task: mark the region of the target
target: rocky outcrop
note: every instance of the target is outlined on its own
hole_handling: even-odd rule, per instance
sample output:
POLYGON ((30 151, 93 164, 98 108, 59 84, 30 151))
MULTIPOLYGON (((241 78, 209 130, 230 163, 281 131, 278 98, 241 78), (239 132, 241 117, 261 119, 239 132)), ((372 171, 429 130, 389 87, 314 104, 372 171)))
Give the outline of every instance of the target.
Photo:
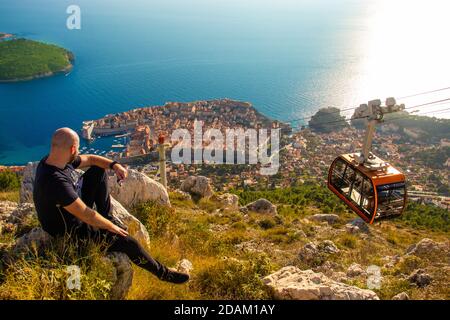
POLYGON ((352 234, 363 233, 370 233, 370 230, 366 222, 360 218, 357 218, 346 224, 345 228, 347 232, 352 234))
POLYGON ((19 204, 12 202, 6 201, 4 202, 0 202, 0 234, 4 233, 2 232, 14 233, 19 231, 19 234, 29 231, 31 226, 34 226, 37 222, 37 217, 35 212, 34 205, 29 203, 23 203, 19 204), (33 220, 35 220, 35 224, 33 220))
POLYGON ((112 252, 107 254, 108 255, 104 258, 110 261, 112 265, 114 270, 112 278, 112 285, 110 293, 110 299, 115 300, 121 300, 125 298, 132 284, 133 274, 133 270, 131 262, 127 255, 123 253, 116 252, 112 252))
POLYGON ((322 222, 326 222, 329 224, 334 224, 338 222, 339 220, 339 216, 335 214, 314 214, 314 215, 310 217, 310 220, 322 222))
POLYGON ((111 198, 112 211, 111 213, 115 220, 118 225, 125 225, 128 232, 132 236, 142 245, 145 247, 150 247, 150 237, 147 230, 143 224, 135 217, 128 212, 117 200, 112 197, 111 198))
POLYGON ((193 265, 190 261, 186 259, 183 259, 179 261, 176 266, 176 271, 184 273, 189 274, 191 273, 193 269, 193 265))
POLYGON ((117 182, 117 178, 115 175, 109 177, 108 185, 109 185, 111 195, 125 207, 131 209, 134 205, 146 202, 152 200, 164 205, 170 205, 169 195, 163 185, 150 178, 146 175, 131 168, 128 172, 128 177, 124 180, 120 186, 117 182))
POLYGON ((3 201, 1 202, 0 203, 0 235, 4 232, 10 232, 14 230, 15 226, 10 223, 10 218, 12 213, 16 210, 18 206, 17 203, 16 203, 9 201, 3 201))
POLYGON ((244 207, 247 209, 247 210, 262 214, 266 214, 275 215, 277 214, 277 207, 269 201, 266 199, 262 198, 255 201, 251 203, 244 207))
POLYGON ((324 261, 327 256, 334 254, 341 252, 340 251, 333 242, 329 240, 325 240, 318 243, 310 242, 306 244, 300 249, 299 254, 299 258, 303 261, 308 263, 324 261))
POLYGON ((393 297, 392 296, 392 300, 410 300, 409 296, 406 292, 402 292, 398 294, 393 297))
POLYGON ((321 242, 320 242, 318 246, 319 251, 326 254, 335 254, 340 252, 340 251, 334 243, 330 240, 325 240, 321 242))
POLYGON ((432 279, 433 278, 422 269, 417 269, 419 270, 415 270, 408 278, 409 281, 414 284, 421 288, 428 286, 431 283, 432 279))
POLYGON ((20 203, 32 203, 33 201, 33 187, 35 175, 38 164, 38 162, 30 162, 25 168, 23 174, 20 192, 20 203))
POLYGON ((239 208, 239 198, 237 195, 229 193, 225 193, 216 197, 217 201, 222 204, 225 208, 229 209, 236 210, 239 208))
POLYGON ((449 250, 449 243, 439 243, 427 238, 425 238, 417 243, 409 247, 406 252, 407 255, 413 255, 424 258, 430 257, 433 255, 446 254, 449 250))
POLYGON ((357 263, 353 263, 347 270, 347 274, 346 272, 347 277, 353 278, 354 277, 365 276, 366 274, 365 270, 358 264, 357 263))
POLYGON ((370 290, 361 289, 357 287, 348 285, 332 280, 321 273, 317 273, 311 270, 302 270, 293 266, 288 266, 264 278, 263 281, 272 291, 275 298, 285 300, 380 300, 374 292, 370 290))
POLYGON ((40 227, 38 227, 33 229, 18 239, 17 240, 13 248, 13 253, 16 255, 25 254, 29 252, 42 252, 45 248, 49 247, 52 237, 40 227))
POLYGON ((192 196, 198 198, 208 198, 212 196, 213 195, 213 191, 211 186, 207 178, 203 176, 191 176, 182 182, 181 186, 181 190, 188 193, 192 196))

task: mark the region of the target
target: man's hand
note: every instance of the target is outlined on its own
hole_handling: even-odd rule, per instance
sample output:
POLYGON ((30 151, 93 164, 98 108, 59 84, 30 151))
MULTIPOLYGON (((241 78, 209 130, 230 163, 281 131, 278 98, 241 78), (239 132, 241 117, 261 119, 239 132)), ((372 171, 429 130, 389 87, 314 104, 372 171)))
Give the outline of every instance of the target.
POLYGON ((113 233, 115 233, 119 235, 124 237, 128 236, 128 232, 114 224, 112 224, 107 230, 113 233))
POLYGON ((120 164, 118 163, 113 166, 113 169, 118 178, 118 180, 123 180, 127 178, 128 174, 128 170, 120 164))

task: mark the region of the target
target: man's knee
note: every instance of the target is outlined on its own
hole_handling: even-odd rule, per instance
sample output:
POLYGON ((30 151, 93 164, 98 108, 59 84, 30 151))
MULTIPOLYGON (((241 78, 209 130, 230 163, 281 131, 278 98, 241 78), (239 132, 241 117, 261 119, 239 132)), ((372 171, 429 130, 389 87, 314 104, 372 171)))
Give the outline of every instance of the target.
POLYGON ((96 180, 100 180, 105 179, 107 175, 106 170, 97 166, 91 166, 85 173, 84 175, 83 175, 85 179, 87 178, 91 178, 96 180))

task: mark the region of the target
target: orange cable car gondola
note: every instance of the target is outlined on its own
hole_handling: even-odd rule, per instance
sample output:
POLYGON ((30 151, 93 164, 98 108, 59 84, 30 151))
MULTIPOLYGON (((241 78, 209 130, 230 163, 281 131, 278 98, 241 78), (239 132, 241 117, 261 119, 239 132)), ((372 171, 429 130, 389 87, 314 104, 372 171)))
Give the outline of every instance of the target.
POLYGON ((396 106, 394 98, 387 98, 386 107, 382 107, 380 99, 372 101, 367 105, 361 105, 355 112, 356 118, 368 118, 368 126, 364 142, 362 153, 344 154, 337 157, 330 166, 328 177, 328 188, 334 193, 367 223, 371 224, 375 221, 401 216, 405 207, 407 195, 405 175, 388 163, 374 155, 370 151, 376 124, 381 122, 384 114, 404 110, 404 105, 396 106))

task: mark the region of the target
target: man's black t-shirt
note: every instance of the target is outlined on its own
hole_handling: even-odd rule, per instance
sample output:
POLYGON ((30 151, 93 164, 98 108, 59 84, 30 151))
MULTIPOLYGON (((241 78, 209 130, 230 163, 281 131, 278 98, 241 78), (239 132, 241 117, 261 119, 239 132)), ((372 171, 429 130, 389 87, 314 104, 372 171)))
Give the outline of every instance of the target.
POLYGON ((36 173, 33 190, 33 197, 38 217, 43 229, 50 234, 54 236, 58 235, 62 235, 78 224, 79 220, 74 216, 65 210, 64 207, 69 205, 75 201, 78 197, 76 183, 73 178, 74 171, 80 164, 82 160, 78 156, 72 163, 67 165, 63 170, 59 168, 45 163, 47 156, 40 161, 36 173))

